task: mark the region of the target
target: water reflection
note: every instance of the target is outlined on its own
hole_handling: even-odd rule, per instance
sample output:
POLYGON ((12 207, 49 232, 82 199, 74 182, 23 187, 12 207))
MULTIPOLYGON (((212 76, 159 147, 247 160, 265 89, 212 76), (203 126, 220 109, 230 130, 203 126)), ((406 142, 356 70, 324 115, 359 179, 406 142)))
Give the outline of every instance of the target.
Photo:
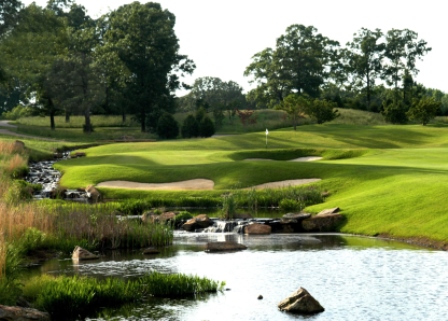
POLYGON ((281 320, 416 320, 444 320, 448 311, 446 304, 448 296, 448 256, 446 252, 428 250, 393 241, 337 235, 307 235, 297 234, 261 236, 251 236, 224 234, 217 235, 203 234, 176 233, 174 246, 163 250, 160 255, 145 256, 138 251, 130 252, 110 252, 99 260, 75 265, 69 260, 52 261, 40 268, 42 272, 102 276, 135 277, 152 270, 191 274, 226 282, 230 291, 202 297, 197 300, 153 300, 140 305, 102 311, 101 315, 90 320, 281 320), (299 287, 304 287, 327 309, 321 314, 306 317, 296 316, 278 311, 277 303, 299 287), (213 254, 204 252, 206 242, 232 240, 245 244, 249 249, 240 252, 213 254), (265 299, 256 300, 260 293, 265 299))

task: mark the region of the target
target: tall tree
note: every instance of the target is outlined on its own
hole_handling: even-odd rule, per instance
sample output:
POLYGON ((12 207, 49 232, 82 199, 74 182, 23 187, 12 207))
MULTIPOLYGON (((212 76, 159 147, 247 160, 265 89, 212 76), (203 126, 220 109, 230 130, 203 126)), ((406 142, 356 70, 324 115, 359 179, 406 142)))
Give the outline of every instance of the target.
POLYGON ((0 39, 7 31, 11 29, 16 25, 19 13, 23 6, 22 2, 19 0, 0 0, 0 39))
MULTIPOLYGON (((387 32, 386 37, 385 52, 384 54, 388 61, 383 67, 383 78, 387 83, 388 85, 393 86, 395 93, 395 103, 397 103, 399 99, 399 90, 401 81, 404 87, 412 82, 410 77, 417 75, 419 71, 416 67, 417 60, 421 60, 424 55, 433 49, 428 47, 426 41, 417 39, 418 35, 417 33, 408 29, 399 30, 397 29, 393 29, 387 32)), ((404 104, 406 100, 406 90, 403 90, 403 100, 404 104)))
POLYGON ((268 96, 269 105, 272 106, 279 103, 287 96, 291 93, 306 94, 311 97, 318 97, 320 94, 320 88, 331 73, 332 64, 337 54, 339 43, 321 35, 314 26, 292 25, 286 29, 286 33, 277 39, 275 51, 269 48, 253 56, 253 62, 246 68, 245 75, 254 77, 252 81, 258 83, 260 90, 253 92, 253 94, 268 96))
POLYGON ((296 130, 297 124, 298 119, 305 116, 306 113, 309 108, 310 102, 306 97, 296 94, 289 94, 282 102, 282 103, 276 106, 277 109, 286 111, 291 118, 292 118, 294 130, 296 130))
POLYGON ((379 78, 382 67, 382 62, 384 55, 385 45, 382 41, 383 34, 379 28, 374 31, 364 28, 362 28, 359 32, 354 34, 353 41, 347 44, 348 48, 348 70, 352 76, 352 84, 356 87, 364 91, 366 96, 366 109, 370 110, 372 90, 375 84, 375 80, 379 78))
POLYGON ((128 84, 129 93, 133 98, 133 110, 140 120, 142 131, 146 131, 147 116, 154 113, 155 109, 162 108, 161 101, 172 98, 171 93, 182 85, 179 78, 184 73, 191 73, 195 67, 192 61, 185 56, 178 53, 179 49, 178 40, 174 32, 175 16, 167 10, 162 10, 160 4, 150 2, 145 4, 134 2, 130 4, 125 5, 110 13, 108 18, 109 28, 104 34, 106 46, 117 53, 120 59, 131 73, 128 84))
POLYGON ((27 7, 21 10, 17 18, 17 26, 3 38, 0 44, 0 50, 2 51, 7 73, 11 75, 13 79, 17 79, 23 86, 28 87, 28 93, 37 95, 37 101, 45 101, 44 107, 49 107, 50 124, 54 130, 54 114, 53 109, 58 108, 54 103, 53 90, 47 87, 50 83, 46 80, 53 67, 53 65, 61 56, 66 55, 68 48, 67 26, 64 19, 60 19, 50 10, 41 8, 33 3, 27 7))

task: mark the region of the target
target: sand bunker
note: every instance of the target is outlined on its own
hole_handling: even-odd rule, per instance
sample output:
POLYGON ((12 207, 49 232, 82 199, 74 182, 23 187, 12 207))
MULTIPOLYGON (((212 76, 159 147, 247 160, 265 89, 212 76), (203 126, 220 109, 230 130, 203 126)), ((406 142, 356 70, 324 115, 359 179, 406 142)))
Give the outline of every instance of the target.
MULTIPOLYGON (((129 189, 144 190, 213 190, 214 186, 214 181, 203 179, 195 179, 193 180, 169 183, 141 183, 125 181, 108 181, 97 184, 98 187, 117 188, 129 189)), ((250 188, 258 189, 273 188, 278 188, 301 185, 320 181, 320 179, 298 179, 294 180, 288 180, 276 182, 272 182, 254 186, 250 188)))
POLYGON ((202 179, 196 179, 192 180, 168 183, 141 183, 125 181, 110 181, 104 182, 97 184, 98 187, 117 188, 131 189, 144 190, 213 190, 214 186, 214 182, 210 180, 202 179))
MULTIPOLYGON (((321 160, 322 158, 323 157, 308 156, 306 157, 302 157, 290 160, 287 161, 294 162, 304 162, 321 160)), ((273 159, 257 158, 248 158, 243 161, 274 161, 273 159)))

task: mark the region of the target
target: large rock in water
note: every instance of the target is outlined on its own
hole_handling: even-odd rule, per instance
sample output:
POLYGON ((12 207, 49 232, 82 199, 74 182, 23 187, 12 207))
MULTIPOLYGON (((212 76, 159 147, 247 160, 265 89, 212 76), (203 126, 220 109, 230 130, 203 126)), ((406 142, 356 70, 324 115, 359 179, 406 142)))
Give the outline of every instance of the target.
POLYGON ((310 218, 306 219, 302 221, 302 227, 304 231, 309 232, 332 232, 337 231, 338 226, 345 220, 344 216, 339 213, 339 208, 333 208, 331 209, 327 209, 322 211, 316 215, 310 218))
POLYGON ((76 246, 72 254, 72 259, 75 260, 88 260, 97 259, 100 257, 78 246, 76 246))
POLYGON ((220 252, 244 250, 248 248, 244 245, 233 241, 226 241, 224 242, 211 242, 207 243, 207 247, 206 251, 209 252, 220 252))
POLYGON ((251 224, 249 224, 244 227, 244 234, 253 235, 267 235, 271 234, 272 229, 271 226, 263 224, 255 223, 251 224))
POLYGON ((205 214, 201 214, 189 220, 185 223, 182 226, 183 229, 187 231, 194 231, 198 229, 201 229, 209 227, 213 225, 213 221, 205 214))
POLYGON ((307 290, 303 288, 299 288, 299 289, 280 302, 278 305, 279 310, 295 313, 306 314, 312 314, 322 312, 325 310, 315 298, 311 296, 311 295, 307 290))
POLYGON ((0 320, 11 321, 50 321, 50 316, 48 313, 39 311, 35 309, 12 306, 6 306, 0 305, 0 320))
POLYGON ((101 197, 101 195, 97 189, 92 185, 90 185, 86 187, 85 191, 87 195, 89 202, 94 204, 98 203, 101 197))

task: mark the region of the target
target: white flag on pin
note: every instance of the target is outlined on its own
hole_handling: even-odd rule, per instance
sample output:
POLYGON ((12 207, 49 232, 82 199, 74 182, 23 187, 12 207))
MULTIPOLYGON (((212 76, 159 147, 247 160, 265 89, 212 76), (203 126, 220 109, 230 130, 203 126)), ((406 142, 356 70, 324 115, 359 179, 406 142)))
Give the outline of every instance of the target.
POLYGON ((270 134, 269 133, 267 128, 266 131, 266 135, 270 134))

